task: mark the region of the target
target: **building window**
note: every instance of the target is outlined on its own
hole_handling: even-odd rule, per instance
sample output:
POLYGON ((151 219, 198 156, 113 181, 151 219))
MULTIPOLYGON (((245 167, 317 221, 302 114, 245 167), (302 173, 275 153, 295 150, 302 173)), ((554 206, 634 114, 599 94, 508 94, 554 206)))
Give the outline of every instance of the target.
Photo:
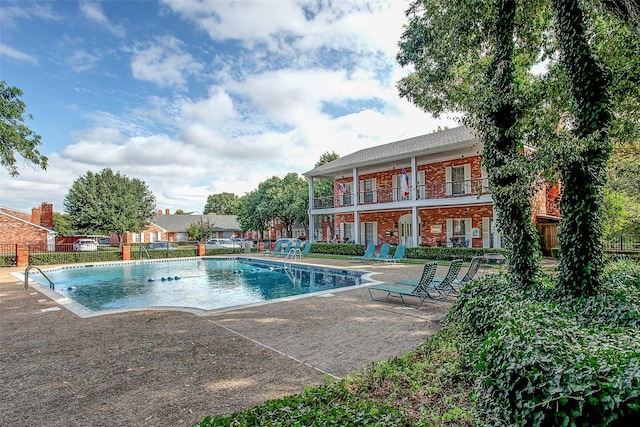
POLYGON ((354 242, 355 240, 353 234, 353 223, 344 223, 343 225, 343 229, 342 238, 344 242, 354 242))
POLYGON ((447 167, 445 171, 446 177, 446 195, 462 195, 471 193, 471 181, 470 164, 467 164, 458 166, 447 167))
POLYGON ((340 205, 344 206, 345 205, 351 205, 353 204, 352 199, 352 193, 353 187, 351 182, 345 182, 344 184, 345 190, 344 194, 340 195, 340 205))
POLYGON ((365 180, 360 180, 360 203, 365 204, 369 204, 376 203, 376 183, 375 179, 369 179, 365 180))
POLYGON ((470 218, 455 218, 446 220, 447 234, 448 245, 456 247, 471 247, 472 231, 472 223, 470 218))

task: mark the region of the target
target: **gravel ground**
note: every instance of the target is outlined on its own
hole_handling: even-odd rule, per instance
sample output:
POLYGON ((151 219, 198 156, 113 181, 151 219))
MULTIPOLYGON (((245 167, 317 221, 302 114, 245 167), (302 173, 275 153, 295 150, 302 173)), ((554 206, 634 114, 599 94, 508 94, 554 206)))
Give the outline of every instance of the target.
MULTIPOLYGON (((193 425, 206 415, 226 415, 277 398, 302 392, 304 387, 323 384, 326 377, 342 378, 376 361, 387 359, 413 349, 441 327, 439 321, 450 306, 449 302, 430 304, 419 310, 404 307, 396 301, 384 303, 372 302, 365 287, 287 301, 201 315, 178 311, 135 311, 82 319, 31 288, 27 290, 8 273, 17 270, 2 268, 0 274, 0 426, 170 426, 193 425)), ((364 265, 367 270, 377 272, 375 279, 386 282, 419 277, 422 265, 364 265)), ((312 259, 308 262, 354 267, 344 261, 312 259)))

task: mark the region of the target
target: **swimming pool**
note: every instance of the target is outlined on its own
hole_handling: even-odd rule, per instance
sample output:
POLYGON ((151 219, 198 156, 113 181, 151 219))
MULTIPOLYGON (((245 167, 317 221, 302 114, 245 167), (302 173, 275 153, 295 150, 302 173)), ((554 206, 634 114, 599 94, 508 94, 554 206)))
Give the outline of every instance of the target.
MULTIPOLYGON (((198 258, 180 260, 148 261, 52 268, 44 272, 55 285, 55 292, 94 312, 153 307, 177 307, 197 309, 206 311, 243 305, 354 286, 367 282, 367 272, 362 271, 294 264, 290 264, 288 268, 279 262, 246 258, 198 258)), ((33 272, 29 277, 45 286, 49 284, 40 274, 33 272)))

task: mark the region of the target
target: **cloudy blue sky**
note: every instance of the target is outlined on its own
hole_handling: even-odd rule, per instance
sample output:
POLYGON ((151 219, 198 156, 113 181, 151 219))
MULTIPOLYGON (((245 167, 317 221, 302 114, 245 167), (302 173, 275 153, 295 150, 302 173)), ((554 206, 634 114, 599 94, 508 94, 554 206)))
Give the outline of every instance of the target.
POLYGON ((430 132, 440 126, 456 126, 455 122, 446 118, 436 120, 397 96, 396 82, 409 71, 398 66, 395 58, 408 4, 405 0, 321 0, 299 1, 285 0, 227 1, 222 0, 2 1, 0 5, 0 79, 23 90, 28 113, 34 117, 26 123, 43 138, 40 151, 49 157, 49 166, 45 172, 19 162, 20 177, 12 178, 1 169, 0 205, 26 211, 46 201, 54 204, 55 211, 63 211, 63 200, 72 182, 89 171, 97 172, 106 167, 144 181, 156 196, 158 209, 202 211, 208 195, 227 191, 242 196, 270 177, 309 171, 323 153, 333 151, 342 156, 364 148, 430 132))

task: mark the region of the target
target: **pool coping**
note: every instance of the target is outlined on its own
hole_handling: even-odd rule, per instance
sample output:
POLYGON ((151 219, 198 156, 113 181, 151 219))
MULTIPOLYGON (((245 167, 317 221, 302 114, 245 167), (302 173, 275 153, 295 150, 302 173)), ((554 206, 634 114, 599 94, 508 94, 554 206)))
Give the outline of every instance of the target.
MULTIPOLYGON (((105 310, 97 312, 87 308, 73 300, 36 281, 29 281, 29 287, 34 289, 77 316, 81 318, 86 318, 111 315, 122 313, 146 311, 175 311, 186 312, 201 316, 205 316, 211 314, 244 309, 276 303, 296 300, 311 297, 331 297, 335 293, 371 286, 382 282, 376 280, 371 277, 377 273, 362 269, 343 266, 337 267, 311 263, 292 263, 292 265, 307 266, 339 271, 346 270, 363 273, 362 277, 366 282, 361 284, 297 295, 262 301, 207 310, 193 307, 169 306, 151 306, 105 310)), ((239 259, 254 261, 279 263, 278 260, 241 256, 205 256, 201 257, 191 257, 151 260, 93 262, 61 266, 54 266, 41 270, 44 272, 69 268, 85 268, 89 266, 120 265, 160 262, 169 262, 199 259, 239 259)), ((24 284, 25 280, 24 273, 15 272, 10 274, 24 284)))

